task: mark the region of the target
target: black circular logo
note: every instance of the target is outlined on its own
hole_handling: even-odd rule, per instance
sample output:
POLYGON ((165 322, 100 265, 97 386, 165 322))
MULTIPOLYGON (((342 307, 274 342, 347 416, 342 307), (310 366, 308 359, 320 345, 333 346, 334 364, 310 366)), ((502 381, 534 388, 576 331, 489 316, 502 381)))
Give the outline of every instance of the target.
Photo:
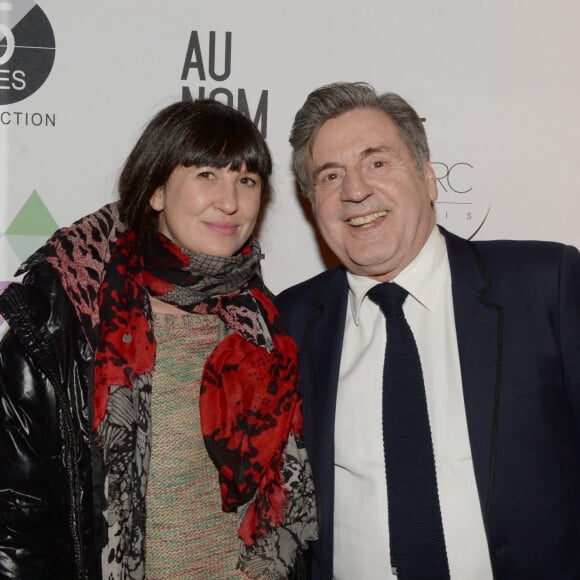
POLYGON ((15 103, 28 97, 38 90, 49 76, 55 57, 55 39, 51 25, 43 11, 31 0, 15 0, 8 2, 0 1, 0 105, 15 103))

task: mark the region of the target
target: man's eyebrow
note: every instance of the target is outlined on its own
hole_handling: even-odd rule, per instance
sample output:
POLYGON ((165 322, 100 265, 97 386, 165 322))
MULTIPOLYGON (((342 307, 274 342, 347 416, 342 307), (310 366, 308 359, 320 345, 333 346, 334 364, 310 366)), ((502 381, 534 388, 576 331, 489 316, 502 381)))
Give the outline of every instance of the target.
POLYGON ((394 152, 394 148, 390 146, 386 145, 377 146, 369 147, 363 150, 359 155, 360 158, 363 159, 373 154, 378 153, 389 153, 394 152))
MULTIPOLYGON (((379 145, 366 148, 359 153, 359 158, 364 159, 373 154, 378 153, 392 153, 396 151, 393 147, 386 145, 379 145)), ((321 173, 328 169, 336 169, 344 167, 342 164, 336 161, 328 161, 319 166, 314 170, 312 174, 312 179, 314 183, 320 174, 321 173)))

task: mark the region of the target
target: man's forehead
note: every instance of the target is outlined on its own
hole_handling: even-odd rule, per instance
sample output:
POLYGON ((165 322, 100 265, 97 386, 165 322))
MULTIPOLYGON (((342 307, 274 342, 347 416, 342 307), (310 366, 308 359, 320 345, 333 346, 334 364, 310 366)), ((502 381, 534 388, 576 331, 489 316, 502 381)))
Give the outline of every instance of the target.
MULTIPOLYGON (((378 141, 373 144, 360 145, 360 146, 349 151, 349 156, 354 159, 363 160, 369 157, 377 155, 389 156, 400 155, 400 148, 391 143, 378 141)), ((331 164, 335 161, 339 165, 338 156, 334 157, 330 151, 323 151, 317 150, 318 155, 316 161, 311 154, 311 162, 321 162, 327 164, 331 164)))
POLYGON ((334 141, 334 136, 339 134, 343 140, 370 138, 376 140, 380 136, 380 141, 386 143, 390 142, 393 136, 398 136, 399 132, 397 126, 390 116, 384 112, 377 109, 354 109, 328 119, 321 124, 312 135, 308 149, 311 154, 320 140, 328 138, 332 144, 339 146, 342 142, 334 141))
POLYGON ((342 160, 363 160, 373 155, 380 154, 387 156, 404 156, 407 148, 398 132, 381 131, 379 127, 371 131, 357 131, 342 133, 335 138, 331 135, 323 135, 322 139, 313 138, 307 153, 306 161, 310 168, 324 164, 340 164, 342 160))

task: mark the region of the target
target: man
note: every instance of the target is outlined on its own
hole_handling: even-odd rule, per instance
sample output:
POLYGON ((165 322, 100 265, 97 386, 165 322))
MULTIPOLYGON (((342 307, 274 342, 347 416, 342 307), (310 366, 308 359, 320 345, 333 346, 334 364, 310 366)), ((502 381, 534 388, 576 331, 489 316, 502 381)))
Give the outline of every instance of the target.
MULTIPOLYGON (((497 241, 468 242, 436 226, 433 204, 438 194, 423 125, 411 106, 395 94, 378 95, 364 83, 337 83, 312 92, 296 116, 290 140, 294 150, 294 166, 303 191, 311 201, 317 228, 343 264, 281 293, 276 303, 300 350, 301 387, 304 398, 305 440, 313 465, 319 499, 320 539, 313 548, 312 574, 315 579, 358 580, 424 578, 545 580, 580 578, 580 256, 575 248, 554 243, 497 241), (389 404, 382 408, 384 351, 391 337, 382 310, 368 294, 372 287, 385 282, 404 288, 403 313, 416 341, 421 364, 431 441, 429 452, 436 474, 435 512, 443 529, 444 572, 434 572, 431 564, 420 565, 418 573, 406 575, 394 554, 400 533, 389 528, 396 501, 391 498, 386 450, 397 449, 399 435, 387 436, 389 404)), ((411 560, 427 542, 412 532, 410 542, 411 560)))

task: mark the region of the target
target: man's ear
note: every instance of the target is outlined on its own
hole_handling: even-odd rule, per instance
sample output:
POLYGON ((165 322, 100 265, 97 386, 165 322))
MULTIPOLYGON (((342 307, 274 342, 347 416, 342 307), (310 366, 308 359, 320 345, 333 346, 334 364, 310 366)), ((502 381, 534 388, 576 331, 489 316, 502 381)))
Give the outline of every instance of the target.
POLYGON ((433 202, 437 200, 438 196, 437 179, 433 168, 431 163, 428 160, 424 165, 424 174, 428 189, 430 200, 433 202))

